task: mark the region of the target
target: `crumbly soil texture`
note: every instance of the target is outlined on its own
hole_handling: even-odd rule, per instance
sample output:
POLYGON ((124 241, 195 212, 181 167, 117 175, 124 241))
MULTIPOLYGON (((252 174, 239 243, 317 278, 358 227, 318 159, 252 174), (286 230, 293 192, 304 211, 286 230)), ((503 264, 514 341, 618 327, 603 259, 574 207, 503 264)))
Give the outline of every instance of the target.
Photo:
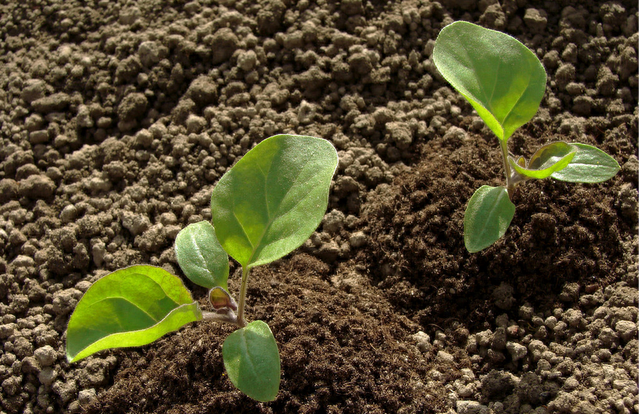
MULTIPOLYGON (((0 413, 546 413, 638 413, 638 7, 636 1, 416 0, 218 0, 172 1, 39 0, 2 2, 0 9, 0 363, 0 413), (210 193, 220 176, 256 143, 277 133, 319 136, 335 144, 340 158, 326 214, 319 228, 297 252, 253 271, 248 292, 248 318, 267 322, 276 336, 282 361, 280 391, 274 402, 257 403, 236 390, 224 372, 220 347, 232 328, 211 322, 194 323, 141 348, 103 351, 72 365, 65 360, 65 331, 71 312, 90 284, 111 271, 133 264, 154 264, 183 277, 172 247, 177 233, 188 224, 211 218, 210 193), (511 137, 510 151, 530 157, 539 145, 558 140, 593 144, 616 158, 622 171, 602 184, 573 184, 547 180, 520 184, 513 197, 517 213, 505 236, 489 249, 470 255, 463 244, 463 215, 468 200, 480 185, 501 185, 504 181, 498 143, 468 103, 440 77, 431 58, 438 31, 455 20, 466 20, 513 35, 537 54, 548 73, 547 88, 537 115, 511 137)), ((238 266, 232 262, 231 293, 239 293, 238 266)), ((185 281, 206 310, 206 291, 185 281)))

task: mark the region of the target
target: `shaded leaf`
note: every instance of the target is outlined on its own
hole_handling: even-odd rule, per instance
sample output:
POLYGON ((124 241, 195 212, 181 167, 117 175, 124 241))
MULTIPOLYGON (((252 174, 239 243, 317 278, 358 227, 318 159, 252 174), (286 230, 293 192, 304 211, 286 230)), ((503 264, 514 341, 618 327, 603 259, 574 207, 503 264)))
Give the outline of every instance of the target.
POLYGON ((190 293, 179 278, 158 267, 145 265, 138 265, 118 270, 105 276, 94 283, 86 292, 77 305, 70 319, 67 331, 67 359, 71 362, 79 360, 101 350, 113 348, 141 346, 152 342, 169 332, 177 330, 185 324, 202 319, 202 315, 197 303, 193 301, 190 293))
POLYGON ((507 189, 503 187, 492 187, 484 185, 475 192, 469 201, 464 217, 464 239, 466 248, 469 252, 474 253, 490 246, 504 235, 510 224, 515 212, 515 205, 510 201, 507 189))
POLYGON ((257 320, 240 329, 233 332, 225 341, 223 345, 223 356, 225 368, 232 383, 249 397, 262 402, 273 401, 276 397, 279 389, 280 379, 280 359, 276 341, 267 323, 257 320))
POLYGON ((558 180, 570 182, 587 183, 597 183, 605 181, 611 178, 620 170, 620 166, 614 158, 597 148, 589 145, 577 143, 570 144, 577 148, 577 152, 569 164, 565 168, 560 171, 553 173, 551 177, 558 180))
POLYGON ((217 239, 215 231, 211 223, 204 221, 191 224, 179 232, 175 241, 175 250, 178 263, 185 274, 191 281, 203 287, 210 288, 217 286, 227 289, 227 281, 229 273, 229 267, 228 256, 217 239))

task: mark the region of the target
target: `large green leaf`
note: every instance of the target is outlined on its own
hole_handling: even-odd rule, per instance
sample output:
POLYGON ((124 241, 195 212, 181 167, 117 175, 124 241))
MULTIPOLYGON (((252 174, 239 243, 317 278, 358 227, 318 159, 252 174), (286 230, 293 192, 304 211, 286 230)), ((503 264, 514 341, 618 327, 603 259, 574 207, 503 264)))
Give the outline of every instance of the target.
POLYGON ((464 239, 466 248, 472 254, 490 246, 504 235, 510 224, 515 212, 515 205, 510 201, 507 189, 503 187, 491 187, 483 184, 473 195, 469 201, 464 218, 464 239))
POLYGON ((589 145, 577 143, 570 144, 577 148, 577 153, 566 167, 560 171, 552 173, 551 177, 558 180, 570 182, 587 183, 597 183, 605 181, 613 177, 620 169, 620 167, 616 160, 598 148, 589 145))
POLYGON ((253 399, 264 402, 271 401, 275 399, 279 389, 280 379, 280 359, 276 341, 267 323, 257 320, 244 327, 233 332, 225 341, 223 345, 223 358, 226 371, 232 383, 240 390, 253 399))
POLYGON ((569 164, 576 154, 577 148, 569 144, 562 142, 556 142, 545 145, 537 150, 529 162, 527 168, 521 166, 511 157, 508 158, 510 165, 521 175, 529 178, 540 179, 546 178, 563 169, 569 164))
POLYGON ((436 39, 433 57, 435 65, 446 80, 468 100, 488 126, 500 140, 506 141, 518 127, 529 121, 536 113, 545 90, 546 78, 545 70, 536 55, 516 39, 506 34, 488 29, 463 21, 457 21, 443 28, 436 39))
POLYGON ((70 319, 67 331, 67 359, 71 362, 79 360, 101 350, 113 348, 141 346, 152 342, 169 332, 177 330, 185 324, 202 319, 201 310, 179 278, 158 267, 145 265, 137 265, 115 271, 96 281, 86 292, 77 305, 70 319))
POLYGON ((226 252, 243 266, 249 268, 276 260, 300 246, 318 226, 327 208, 330 184, 338 162, 337 152, 331 143, 321 138, 291 135, 277 135, 263 141, 251 150, 224 175, 213 190, 211 201, 212 219, 218 239, 226 252))
POLYGON ((227 281, 229 273, 229 267, 228 256, 218 241, 213 225, 206 221, 191 224, 179 232, 175 241, 175 250, 178 263, 185 274, 192 282, 210 289, 217 285, 227 290, 227 281))

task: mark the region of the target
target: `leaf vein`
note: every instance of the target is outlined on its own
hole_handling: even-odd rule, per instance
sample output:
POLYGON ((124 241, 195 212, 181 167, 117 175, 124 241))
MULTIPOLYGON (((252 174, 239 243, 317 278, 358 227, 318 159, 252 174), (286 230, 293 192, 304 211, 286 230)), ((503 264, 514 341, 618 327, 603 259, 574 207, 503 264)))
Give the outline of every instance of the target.
MULTIPOLYGON (((276 218, 286 214, 297 206, 297 205, 306 198, 302 198, 296 202, 293 206, 283 213, 279 213, 280 207, 289 194, 296 185, 297 182, 302 175, 305 170, 312 164, 307 162, 299 171, 284 195, 282 197, 277 207, 274 211, 274 217, 269 216, 269 220, 264 229, 260 237, 257 242, 256 246, 261 246, 263 239, 270 229, 276 218)), ((255 255, 258 249, 252 244, 253 249, 249 263, 253 262, 255 255)), ((315 154, 311 153, 308 158, 312 159, 315 154)), ((268 243, 267 245, 272 244, 268 243)))

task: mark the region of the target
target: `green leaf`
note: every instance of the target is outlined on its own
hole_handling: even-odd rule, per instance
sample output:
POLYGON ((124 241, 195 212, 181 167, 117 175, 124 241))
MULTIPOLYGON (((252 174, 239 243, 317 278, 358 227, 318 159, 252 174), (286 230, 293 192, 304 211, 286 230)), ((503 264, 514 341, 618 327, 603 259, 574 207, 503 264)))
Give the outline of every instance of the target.
POLYGON ((211 223, 204 221, 191 224, 179 232, 175 241, 175 250, 178 263, 185 274, 191 281, 201 286, 208 288, 219 286, 227 290, 227 281, 229 273, 229 267, 228 256, 217 239, 215 231, 211 223))
POLYGON ((71 362, 79 360, 99 351, 110 348, 141 346, 152 342, 169 332, 177 330, 185 324, 202 319, 201 310, 179 278, 158 267, 145 265, 138 265, 118 270, 105 276, 94 283, 86 292, 77 305, 70 319, 67 331, 67 359, 71 362))
POLYGON ((620 169, 620 167, 616 160, 598 148, 589 145, 577 143, 571 143, 578 149, 576 154, 566 168, 552 174, 551 177, 558 180, 570 182, 585 183, 597 183, 605 181, 613 177, 620 169))
POLYGON ((484 185, 475 192, 469 201, 464 218, 464 239, 466 248, 472 254, 490 246, 504 235, 510 224, 515 212, 515 205, 510 201, 507 189, 503 187, 492 187, 484 185))
POLYGON ((481 27, 471 23, 458 21, 443 28, 436 40, 433 55, 433 61, 444 78, 470 102, 479 115, 500 140, 506 141, 518 127, 529 121, 536 113, 545 90, 546 78, 545 70, 536 55, 516 39, 506 34, 481 27))
POLYGON ((245 327, 232 332, 223 344, 223 357, 225 368, 232 383, 249 397, 262 402, 274 401, 278 392, 280 381, 280 361, 278 349, 275 339, 268 325, 262 321, 256 320, 245 327))
POLYGON ((510 156, 508 159, 511 166, 521 175, 529 178, 542 179, 549 177, 555 172, 562 170, 571 162, 577 152, 577 148, 569 144, 562 142, 555 142, 544 146, 538 149, 531 159, 527 168, 520 166, 510 156))
POLYGON ((218 239, 226 252, 243 266, 249 268, 276 260, 300 246, 318 226, 327 208, 330 184, 338 162, 337 152, 331 143, 321 138, 291 135, 277 135, 263 141, 251 150, 224 175, 213 190, 211 201, 212 219, 218 239))

